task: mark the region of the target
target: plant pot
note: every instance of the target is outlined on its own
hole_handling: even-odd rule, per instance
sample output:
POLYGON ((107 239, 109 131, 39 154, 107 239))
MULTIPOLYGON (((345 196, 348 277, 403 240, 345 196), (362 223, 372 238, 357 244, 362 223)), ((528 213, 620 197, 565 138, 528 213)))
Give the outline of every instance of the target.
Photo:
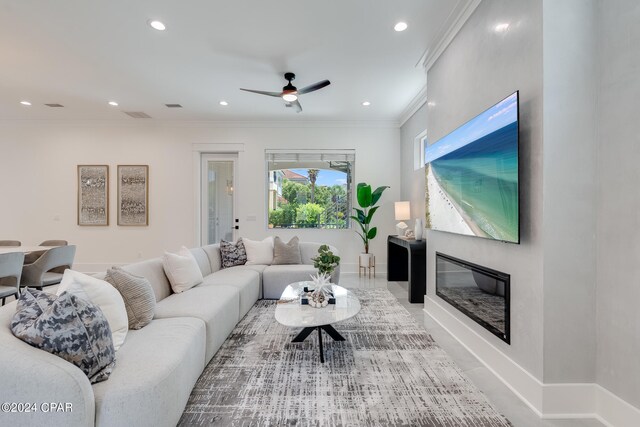
POLYGON ((373 265, 373 259, 374 255, 369 253, 361 253, 359 256, 359 265, 362 267, 369 267, 373 265))

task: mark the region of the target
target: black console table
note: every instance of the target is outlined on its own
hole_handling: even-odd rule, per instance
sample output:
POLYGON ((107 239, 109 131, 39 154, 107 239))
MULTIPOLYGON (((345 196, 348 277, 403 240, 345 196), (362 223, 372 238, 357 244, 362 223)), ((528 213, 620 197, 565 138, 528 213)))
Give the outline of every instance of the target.
POLYGON ((393 235, 389 235, 387 241, 387 281, 408 281, 408 294, 409 302, 414 303, 423 303, 426 292, 426 240, 421 240, 409 239, 393 235))

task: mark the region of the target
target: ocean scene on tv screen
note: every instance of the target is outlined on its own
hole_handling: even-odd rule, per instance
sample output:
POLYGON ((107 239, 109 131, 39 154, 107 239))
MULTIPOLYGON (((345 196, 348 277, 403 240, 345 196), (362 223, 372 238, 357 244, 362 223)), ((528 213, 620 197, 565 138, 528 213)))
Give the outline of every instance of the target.
POLYGON ((426 179, 426 226, 431 229, 519 243, 518 162, 518 93, 516 92, 433 144, 425 147, 426 179))

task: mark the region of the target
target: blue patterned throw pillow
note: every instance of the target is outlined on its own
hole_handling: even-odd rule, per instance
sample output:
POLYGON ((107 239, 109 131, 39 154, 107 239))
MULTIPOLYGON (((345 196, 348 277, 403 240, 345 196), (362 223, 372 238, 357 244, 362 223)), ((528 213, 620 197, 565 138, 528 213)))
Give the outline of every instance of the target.
POLYGON ((226 268, 234 266, 243 265, 247 262, 247 256, 244 244, 240 238, 236 243, 221 240, 220 244, 220 248, 222 268, 226 268))
POLYGON ((65 292, 58 296, 46 292, 25 288, 18 301, 16 313, 11 321, 11 330, 16 337, 33 346, 58 356, 79 367, 87 376, 92 384, 108 379, 115 365, 115 351, 111 332, 107 319, 98 306, 71 293, 65 292))

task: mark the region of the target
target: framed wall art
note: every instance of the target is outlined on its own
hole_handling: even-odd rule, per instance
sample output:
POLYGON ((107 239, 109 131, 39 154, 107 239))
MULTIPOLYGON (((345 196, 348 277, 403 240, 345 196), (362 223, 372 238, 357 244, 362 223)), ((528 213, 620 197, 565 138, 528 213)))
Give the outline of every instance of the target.
POLYGON ((118 225, 125 226, 147 226, 149 222, 148 205, 148 193, 149 189, 148 182, 148 165, 118 165, 117 169, 118 183, 118 210, 117 215, 118 225))
POLYGON ((77 165, 77 224, 81 226, 109 226, 109 169, 108 165, 77 165))

